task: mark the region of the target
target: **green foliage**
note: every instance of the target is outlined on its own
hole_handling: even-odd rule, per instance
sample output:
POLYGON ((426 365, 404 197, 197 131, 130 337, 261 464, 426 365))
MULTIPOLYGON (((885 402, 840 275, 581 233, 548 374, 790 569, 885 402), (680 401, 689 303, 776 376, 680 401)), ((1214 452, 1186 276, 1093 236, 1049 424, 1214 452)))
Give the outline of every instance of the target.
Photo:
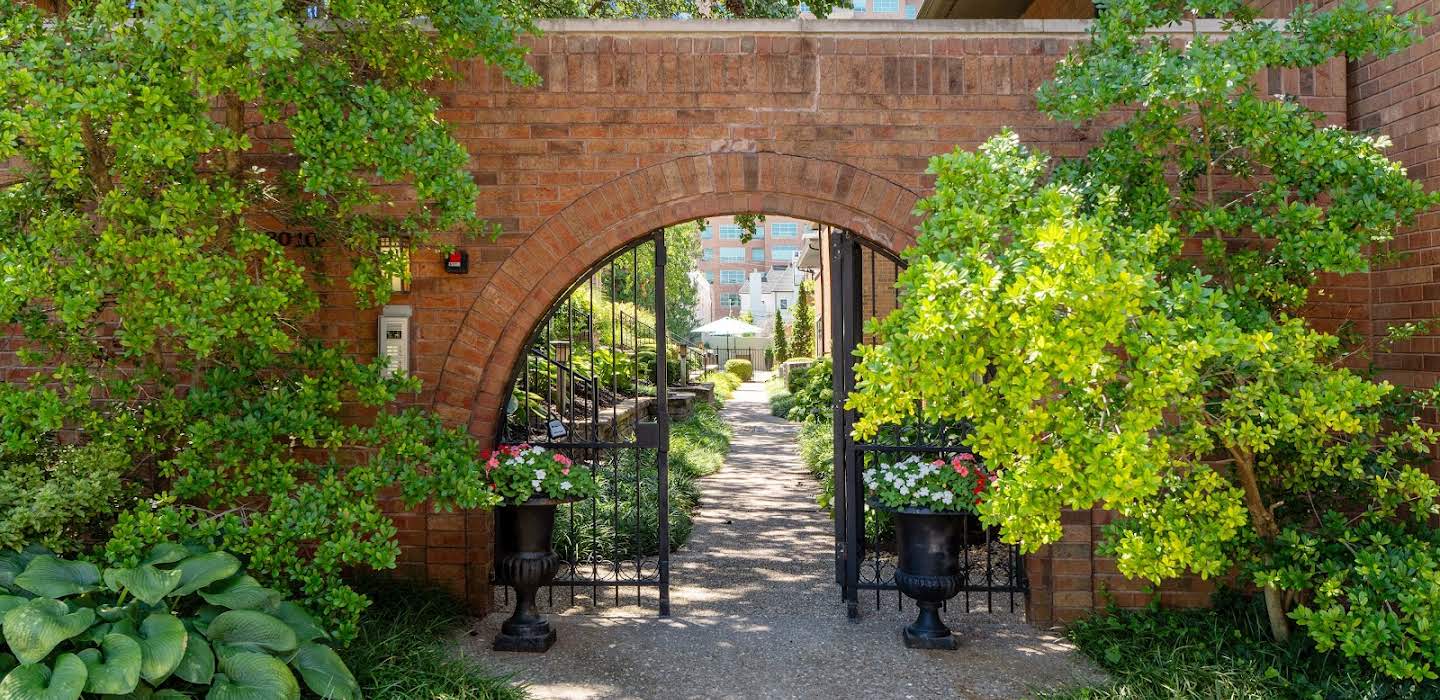
POLYGON ((786 386, 786 381, 775 373, 765 384, 767 399, 772 417, 787 418, 788 414, 794 403, 794 398, 786 386))
POLYGON ((729 399, 733 393, 743 382, 738 376, 726 371, 716 371, 712 370, 703 374, 698 380, 702 383, 711 383, 714 387, 714 395, 715 399, 722 402, 729 399))
POLYGON ((482 454, 485 464, 485 470, 495 492, 509 504, 520 504, 536 496, 564 500, 580 500, 594 497, 597 492, 596 484, 589 470, 583 467, 577 469, 567 456, 540 446, 518 445, 502 446, 495 452, 482 454))
POLYGON ((777 313, 774 317, 772 335, 773 339, 772 346, 772 361, 771 366, 775 367, 787 360, 790 356, 789 342, 786 336, 786 328, 781 314, 777 313))
POLYGON ((1337 649, 1346 656, 1368 659, 1386 675, 1397 678, 1424 678, 1440 656, 1440 640, 1434 630, 1440 611, 1440 532, 1422 522, 1409 527, 1393 521, 1370 519, 1355 523, 1331 511, 1320 533, 1309 533, 1297 528, 1286 530, 1274 567, 1286 575, 1285 588, 1314 591, 1313 597, 1297 606, 1292 616, 1323 652, 1337 649))
POLYGON ((38 547, 0 555, 0 570, 21 573, 2 581, 4 650, 20 662, 0 680, 0 696, 70 700, 84 696, 132 696, 167 691, 176 697, 189 697, 209 687, 208 697, 300 698, 302 683, 314 696, 339 699, 360 698, 360 688, 352 674, 328 644, 329 636, 307 612, 277 591, 264 588, 241 570, 240 561, 228 554, 175 545, 157 545, 134 567, 101 571, 88 562, 62 560, 38 547))
POLYGON ((77 446, 46 446, 31 454, 12 454, 0 460, 0 549, 19 550, 33 541, 57 552, 73 551, 101 536, 118 508, 128 506, 133 486, 125 482, 133 467, 122 450, 101 441, 77 446))
POLYGON ((790 357, 811 357, 815 355, 815 318, 812 303, 814 292, 813 282, 807 278, 800 281, 796 305, 792 315, 792 325, 788 348, 790 357))
POLYGON ((725 366, 725 372, 738 378, 743 382, 750 381, 753 377, 754 372, 752 364, 749 360, 741 359, 731 359, 726 361, 725 366))
POLYGON ((455 653, 456 634, 471 622, 464 612, 464 605, 441 590, 396 579, 371 578, 361 582, 358 587, 375 603, 363 618, 355 639, 343 652, 343 659, 354 672, 365 697, 374 700, 522 700, 528 695, 507 677, 487 671, 465 655, 455 653))
POLYGON ((788 414, 789 420, 810 422, 819 420, 830 421, 833 415, 833 359, 827 356, 818 359, 809 367, 804 370, 793 370, 787 380, 793 395, 793 405, 788 414))
POLYGON ((1316 698, 1355 700, 1429 700, 1438 696, 1434 686, 1393 681, 1357 665, 1336 652, 1320 652, 1305 640, 1279 646, 1269 639, 1263 608, 1253 602, 1226 592, 1216 597, 1214 609, 1175 610, 1154 608, 1136 611, 1113 610, 1069 623, 1065 634, 1111 678, 1092 687, 1076 687, 1037 696, 1043 700, 1171 700, 1224 698, 1228 700, 1312 700, 1316 698))
POLYGON ((819 506, 828 512, 832 510, 834 491, 834 443, 833 424, 828 417, 826 419, 807 421, 800 425, 798 436, 799 452, 802 462, 813 477, 819 481, 821 488, 817 501, 819 506))
MULTIPOLYGON (((466 150, 451 137, 428 88, 464 59, 484 58, 521 83, 535 82, 516 38, 530 26, 505 14, 499 0, 397 0, 323 4, 323 21, 312 21, 311 4, 261 0, 97 0, 66 3, 63 15, 49 15, 28 3, 5 3, 0 14, 0 159, 10 166, 0 196, 0 261, 8 281, 0 292, 0 322, 20 328, 25 345, 18 358, 36 371, 31 382, 0 385, 0 459, 39 475, 26 487, 0 486, 6 508, 29 498, 35 511, 29 520, 8 515, 5 525, 67 547, 103 500, 120 513, 105 555, 118 566, 133 568, 156 542, 202 539, 248 558, 253 576, 302 596, 344 640, 366 602, 339 579, 344 568, 393 566, 399 548, 376 494, 392 488, 411 504, 486 508, 495 498, 483 488, 474 441, 424 411, 390 409, 397 397, 418 391, 419 383, 355 361, 346 351, 301 340, 322 298, 382 304, 413 251, 494 229, 477 218, 466 150), (119 450, 94 463, 96 482, 77 488, 75 501, 60 509, 53 498, 85 453, 35 454, 35 445, 53 443, 62 429, 93 450, 119 450), (325 249, 324 257, 287 252, 271 233, 302 231, 325 249), (257 144, 260 133, 286 133, 286 140, 257 144), (278 173, 260 166, 286 162, 278 173)), ((238 689, 264 660, 237 661, 231 679, 238 689)))
MULTIPOLYGON (((589 296, 594 292, 597 315, 595 329, 608 344, 619 344, 608 326, 609 318, 603 305, 614 304, 616 308, 616 323, 625 326, 620 330, 631 331, 631 321, 639 317, 639 338, 653 338, 655 282, 654 243, 647 239, 614 259, 597 279, 594 291, 584 285, 575 293, 582 303, 589 304, 589 296)), ((698 293, 689 275, 696 270, 701 250, 699 221, 693 221, 666 228, 664 233, 666 249, 664 291, 666 302, 666 332, 673 337, 685 337, 696 324, 694 310, 698 293)), ((581 323, 576 334, 588 334, 589 329, 581 323)))
POLYGON ((1060 510, 1104 505, 1122 516, 1106 530, 1105 549, 1122 573, 1155 581, 1185 573, 1214 576, 1238 569, 1264 590, 1276 639, 1288 636, 1287 612, 1314 636, 1399 677, 1434 678, 1440 659, 1427 631, 1440 625, 1432 606, 1411 602, 1398 617, 1414 616, 1414 624, 1367 628, 1355 624, 1379 599, 1418 601, 1434 594, 1424 521, 1440 512, 1437 486, 1424 474, 1436 436, 1418 421, 1435 392, 1408 394, 1347 369, 1347 348, 1295 317, 1319 274, 1364 270, 1369 250, 1437 201, 1383 154, 1384 140, 1335 129, 1295 101, 1257 99, 1248 82, 1267 67, 1311 67, 1336 56, 1386 55, 1412 42, 1419 19, 1345 2, 1320 13, 1301 7, 1282 31, 1236 2, 1165 3, 1129 0, 1112 5, 1040 93, 1041 105, 1058 118, 1083 120, 1114 108, 1134 108, 1087 157, 1051 168, 1007 131, 972 153, 958 152, 932 160, 937 191, 919 206, 927 218, 898 283, 905 305, 870 328, 885 342, 862 351, 850 407, 860 411, 859 437, 912 420, 972 422, 976 450, 999 475, 981 513, 1027 552, 1060 538, 1060 510), (1188 19, 1190 13, 1226 17, 1228 34, 1178 43, 1147 29, 1188 19), (1327 544, 1378 532, 1386 532, 1377 560, 1341 554, 1327 544), (1341 569, 1359 566, 1375 573, 1375 584, 1339 586, 1341 569), (1204 257, 1183 255, 1186 241, 1203 240, 1204 257), (1293 604, 1313 595, 1322 612, 1293 604), (1388 570, 1413 567, 1416 576, 1397 577, 1388 570))

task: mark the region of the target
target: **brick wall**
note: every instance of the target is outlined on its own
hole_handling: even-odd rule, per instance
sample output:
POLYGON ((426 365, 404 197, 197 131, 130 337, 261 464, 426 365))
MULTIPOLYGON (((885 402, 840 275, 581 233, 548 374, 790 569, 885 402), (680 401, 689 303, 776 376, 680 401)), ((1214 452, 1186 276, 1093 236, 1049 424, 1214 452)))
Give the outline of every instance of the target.
MULTIPOLYGON (((1051 122, 1035 111, 1031 95, 1071 44, 1084 38, 1080 21, 1021 20, 1008 22, 929 22, 908 25, 905 35, 868 23, 749 23, 741 33, 735 25, 563 22, 549 26, 546 37, 532 40, 531 63, 546 81, 539 89, 517 89, 480 64, 465 65, 461 79, 437 87, 445 117, 472 155, 472 169, 482 188, 479 212, 501 223, 505 232, 495 243, 470 241, 471 274, 444 275, 436 261, 417 261, 412 292, 395 301, 415 307, 414 369, 426 384, 425 402, 486 441, 494 437, 500 408, 520 348, 553 299, 598 259, 655 228, 695 218, 747 211, 781 214, 845 227, 892 251, 903 248, 914 236, 913 204, 931 185, 924 171, 929 157, 956 147, 972 148, 1004 126, 1014 127, 1025 141, 1061 156, 1083 153, 1095 133, 1051 122)), ((1093 558, 1092 544, 1103 514, 1068 514, 1066 540, 1031 558, 1032 620, 1069 618, 1093 605, 1102 587, 1133 603, 1140 585, 1120 579, 1107 562, 1093 558)), ((477 514, 462 538, 434 534, 464 521, 406 519, 407 567, 468 591, 478 606, 488 602, 489 522, 477 514)), ((1335 121, 1345 120, 1343 67, 1337 63, 1303 81, 1297 76, 1279 76, 1335 121)), ((1191 583, 1181 581, 1170 602, 1196 602, 1191 583)))

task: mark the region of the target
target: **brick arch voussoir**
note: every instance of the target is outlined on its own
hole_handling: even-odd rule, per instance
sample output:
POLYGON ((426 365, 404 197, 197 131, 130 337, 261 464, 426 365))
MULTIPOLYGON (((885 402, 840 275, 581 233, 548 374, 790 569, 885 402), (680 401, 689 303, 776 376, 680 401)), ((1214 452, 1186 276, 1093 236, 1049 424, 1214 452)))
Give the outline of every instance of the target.
POLYGON ((753 152, 692 155, 657 164, 609 181, 582 196, 542 224, 508 256, 467 311, 443 365, 432 405, 446 421, 467 426, 470 433, 487 445, 497 433, 505 392, 527 339, 558 297, 605 257, 657 229, 693 219, 747 212, 783 214, 846 228, 884 248, 897 252, 914 242, 918 221, 913 212, 919 194, 883 177, 845 163, 779 153, 753 152))

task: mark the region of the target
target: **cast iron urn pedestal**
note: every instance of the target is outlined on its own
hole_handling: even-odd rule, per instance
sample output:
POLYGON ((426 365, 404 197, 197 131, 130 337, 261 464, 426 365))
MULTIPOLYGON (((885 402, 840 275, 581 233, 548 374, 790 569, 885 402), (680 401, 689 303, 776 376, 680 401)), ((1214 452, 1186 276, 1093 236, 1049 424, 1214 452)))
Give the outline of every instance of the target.
POLYGON ((902 636, 905 646, 910 648, 955 650, 959 645, 958 640, 939 616, 940 606, 959 592, 964 580, 960 564, 960 548, 983 534, 983 527, 972 513, 939 512, 918 508, 895 508, 890 510, 894 516, 899 556, 895 578, 899 591, 916 601, 919 610, 916 620, 904 629, 902 636))
POLYGON ((495 638, 493 648, 498 651, 543 653, 553 645, 556 639, 556 632, 536 608, 536 591, 554 578, 560 566, 560 558, 550 547, 557 505, 562 501, 536 497, 518 505, 505 505, 495 510, 497 543, 501 555, 498 561, 497 578, 500 583, 510 585, 517 595, 514 613, 502 624, 501 631, 495 638))

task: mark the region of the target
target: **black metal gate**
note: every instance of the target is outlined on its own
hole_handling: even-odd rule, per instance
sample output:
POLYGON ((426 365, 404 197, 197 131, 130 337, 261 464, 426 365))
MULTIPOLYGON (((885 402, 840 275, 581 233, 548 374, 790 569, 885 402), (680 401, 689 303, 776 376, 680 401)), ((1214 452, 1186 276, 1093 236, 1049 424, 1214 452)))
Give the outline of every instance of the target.
MULTIPOLYGON (((502 442, 508 444, 528 443, 558 450, 591 471, 601 488, 599 497, 560 507, 553 545, 565 563, 541 602, 555 608, 609 604, 655 605, 661 615, 669 615, 669 561, 670 549, 667 386, 679 371, 679 358, 671 358, 665 325, 665 245, 663 229, 603 260, 559 298, 531 337, 524 358, 511 385, 502 442)), ((508 588, 497 586, 497 595, 508 596, 508 588)))
MULTIPOLYGON (((836 576, 851 619, 859 616, 861 591, 872 592, 876 609, 885 604, 904 605, 894 579, 896 556, 894 533, 887 515, 866 505, 862 480, 864 469, 875 464, 919 456, 925 459, 947 459, 968 450, 965 426, 915 422, 887 427, 873 441, 854 441, 850 432, 857 418, 856 412, 843 408, 846 398, 855 385, 853 362, 855 348, 875 340, 863 332, 867 319, 882 317, 901 302, 894 283, 904 263, 893 254, 877 248, 844 230, 830 231, 829 263, 830 339, 834 362, 833 395, 835 487, 833 504, 836 542, 836 576)), ((992 531, 985 533, 984 544, 962 550, 962 569, 966 575, 960 593, 949 605, 963 605, 963 612, 1022 612, 1029 585, 1018 548, 1001 542, 992 531)))

